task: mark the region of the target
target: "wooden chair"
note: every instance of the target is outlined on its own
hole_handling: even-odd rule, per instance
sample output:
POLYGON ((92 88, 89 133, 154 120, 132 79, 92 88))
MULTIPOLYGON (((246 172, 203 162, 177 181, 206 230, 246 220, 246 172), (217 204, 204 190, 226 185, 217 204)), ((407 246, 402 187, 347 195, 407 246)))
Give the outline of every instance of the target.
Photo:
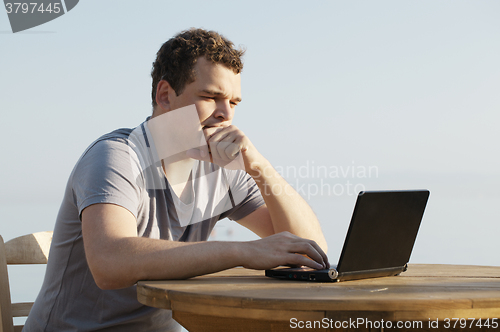
POLYGON ((52 232, 39 232, 18 237, 4 243, 3 239, 0 235, 0 332, 17 332, 22 330, 23 326, 19 325, 14 326, 13 317, 27 317, 33 305, 33 302, 27 303, 11 303, 7 264, 46 264, 52 238, 52 232))

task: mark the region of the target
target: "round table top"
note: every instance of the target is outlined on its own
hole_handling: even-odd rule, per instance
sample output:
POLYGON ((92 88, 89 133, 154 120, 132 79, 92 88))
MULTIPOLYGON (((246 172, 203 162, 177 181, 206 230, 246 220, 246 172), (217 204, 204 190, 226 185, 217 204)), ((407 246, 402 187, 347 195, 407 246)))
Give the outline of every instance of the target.
POLYGON ((435 317, 442 319, 453 314, 475 314, 476 318, 500 317, 500 267, 447 265, 428 265, 410 264, 407 271, 396 277, 386 277, 343 282, 325 283, 283 280, 265 277, 264 272, 237 268, 217 273, 185 280, 151 281, 140 281, 137 286, 138 298, 141 303, 156 307, 175 310, 189 310, 195 306, 199 310, 212 311, 215 307, 225 310, 238 309, 263 311, 310 312, 391 312, 393 319, 395 311, 400 315, 396 318, 415 319, 429 319, 435 317))

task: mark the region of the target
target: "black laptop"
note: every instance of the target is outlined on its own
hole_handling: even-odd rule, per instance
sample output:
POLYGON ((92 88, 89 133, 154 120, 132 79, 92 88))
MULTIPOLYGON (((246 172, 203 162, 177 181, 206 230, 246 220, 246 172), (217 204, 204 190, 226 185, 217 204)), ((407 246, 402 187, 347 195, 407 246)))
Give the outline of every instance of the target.
POLYGON ((265 271, 265 276, 290 280, 317 281, 343 281, 397 275, 405 271, 410 257, 430 192, 426 190, 406 190, 404 191, 365 191, 359 193, 338 264, 329 269, 317 270, 309 268, 278 268, 265 271))

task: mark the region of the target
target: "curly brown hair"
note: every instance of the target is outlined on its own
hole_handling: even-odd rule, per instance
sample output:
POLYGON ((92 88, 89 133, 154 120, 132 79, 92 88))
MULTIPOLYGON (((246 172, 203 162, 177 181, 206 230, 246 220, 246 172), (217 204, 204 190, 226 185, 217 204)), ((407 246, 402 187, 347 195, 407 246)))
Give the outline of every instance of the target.
POLYGON ((152 80, 152 106, 156 107, 156 92, 158 83, 162 80, 166 80, 178 95, 182 93, 186 85, 193 82, 195 79, 194 67, 198 58, 205 56, 206 59, 214 63, 220 63, 233 70, 235 74, 241 73, 243 67, 242 58, 244 52, 243 48, 235 49, 233 43, 218 33, 213 31, 191 28, 180 33, 163 44, 159 50, 151 72, 152 80))

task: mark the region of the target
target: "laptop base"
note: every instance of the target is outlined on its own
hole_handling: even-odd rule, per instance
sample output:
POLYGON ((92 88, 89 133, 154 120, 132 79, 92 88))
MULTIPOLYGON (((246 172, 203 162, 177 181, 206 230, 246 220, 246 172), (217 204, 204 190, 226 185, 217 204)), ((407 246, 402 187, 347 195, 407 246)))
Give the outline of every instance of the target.
POLYGON ((274 278, 291 280, 304 281, 335 282, 364 279, 373 278, 396 276, 408 269, 406 264, 402 266, 388 268, 359 271, 344 272, 338 273, 335 268, 320 270, 316 270, 309 268, 281 268, 270 270, 266 270, 266 276, 274 278))
POLYGON ((315 270, 310 268, 281 268, 265 271, 265 276, 281 279, 303 281, 328 282, 336 282, 372 278, 392 276, 398 275, 408 269, 406 264, 400 267, 376 269, 338 273, 335 268, 319 270, 315 270))

